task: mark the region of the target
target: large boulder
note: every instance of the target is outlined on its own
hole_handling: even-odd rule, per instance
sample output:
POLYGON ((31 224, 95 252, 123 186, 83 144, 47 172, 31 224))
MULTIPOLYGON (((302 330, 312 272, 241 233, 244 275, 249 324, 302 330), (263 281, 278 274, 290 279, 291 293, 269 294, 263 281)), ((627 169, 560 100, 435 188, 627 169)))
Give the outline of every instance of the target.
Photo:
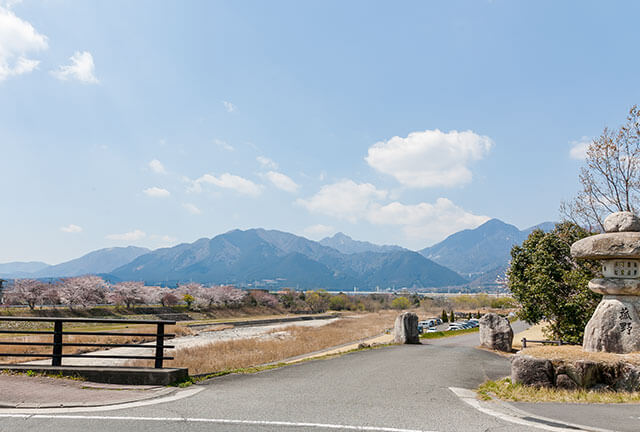
POLYGON ((418 329, 418 316, 414 313, 406 312, 401 314, 396 318, 394 328, 394 343, 405 344, 420 344, 418 329))
POLYGON ((550 360, 537 358, 519 354, 512 357, 511 362, 511 379, 513 383, 518 383, 531 386, 540 387, 554 387, 554 368, 550 360))
POLYGON ((513 331, 507 318, 502 317, 494 313, 488 313, 481 317, 479 321, 479 326, 480 342, 482 346, 493 350, 497 350, 505 352, 511 352, 512 348, 513 335, 513 331))
POLYGON ((604 228, 607 233, 616 232, 621 232, 640 231, 640 218, 631 212, 617 212, 611 214, 605 218, 604 223, 604 228))
POLYGON ((627 353, 640 351, 640 298, 636 296, 607 296, 602 300, 585 328, 583 343, 583 350, 591 352, 603 351, 614 353, 627 353))

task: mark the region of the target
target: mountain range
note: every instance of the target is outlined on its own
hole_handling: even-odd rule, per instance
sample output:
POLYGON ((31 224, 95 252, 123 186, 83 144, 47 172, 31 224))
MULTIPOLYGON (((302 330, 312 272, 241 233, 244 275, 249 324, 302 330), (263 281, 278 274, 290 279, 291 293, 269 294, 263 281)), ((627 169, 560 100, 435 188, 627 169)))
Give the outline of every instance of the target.
POLYGON ((100 274, 112 280, 143 280, 148 283, 173 285, 179 282, 227 283, 243 286, 283 286, 309 288, 351 289, 357 287, 364 289, 396 287, 441 287, 466 285, 479 286, 492 283, 507 268, 511 246, 521 243, 535 227, 548 231, 555 225, 548 222, 523 230, 493 218, 476 228, 452 234, 440 243, 416 252, 394 245, 378 245, 368 242, 354 240, 341 232, 317 242, 282 231, 258 229, 235 230, 210 238, 204 238, 172 247, 153 250, 131 246, 101 249, 70 261, 55 265, 38 262, 19 262, 0 264, 0 278, 31 278, 64 277, 86 274, 100 274))
POLYGON ((33 262, 23 263, 17 262, 4 264, 0 264, 0 277, 7 279, 14 278, 35 278, 58 277, 66 277, 77 276, 87 274, 101 274, 108 273, 117 268, 132 261, 134 259, 143 254, 150 252, 150 249, 132 246, 126 247, 117 247, 101 249, 91 252, 81 257, 55 265, 50 265, 40 262, 33 262))
POLYGON ((306 288, 320 288, 351 289, 355 287, 438 287, 464 284, 466 280, 457 273, 430 260, 415 252, 400 248, 389 252, 368 251, 346 254, 317 242, 285 232, 260 229, 251 229, 246 231, 236 230, 209 239, 204 238, 192 243, 152 251, 111 272, 114 277, 125 280, 144 280, 148 282, 171 284, 177 281, 192 280, 198 282, 232 283, 240 285, 268 280, 270 284, 280 286, 302 286, 306 288))

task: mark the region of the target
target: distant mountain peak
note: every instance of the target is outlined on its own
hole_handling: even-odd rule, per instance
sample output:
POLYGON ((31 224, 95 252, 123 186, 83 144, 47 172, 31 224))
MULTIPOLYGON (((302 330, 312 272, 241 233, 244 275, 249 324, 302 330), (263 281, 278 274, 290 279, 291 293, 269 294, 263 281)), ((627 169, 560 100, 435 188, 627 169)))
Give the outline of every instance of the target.
POLYGON ((506 268, 510 258, 510 252, 513 245, 521 244, 533 229, 540 228, 546 231, 553 229, 553 224, 546 222, 522 231, 515 226, 504 222, 494 217, 474 229, 460 231, 449 236, 441 242, 419 251, 422 255, 463 275, 480 274, 502 268, 506 268))
POLYGON ((342 253, 349 254, 367 252, 375 252, 379 253, 396 251, 405 249, 399 246, 391 245, 378 245, 368 242, 355 240, 349 236, 341 232, 338 232, 332 236, 322 239, 319 243, 337 250, 342 253))

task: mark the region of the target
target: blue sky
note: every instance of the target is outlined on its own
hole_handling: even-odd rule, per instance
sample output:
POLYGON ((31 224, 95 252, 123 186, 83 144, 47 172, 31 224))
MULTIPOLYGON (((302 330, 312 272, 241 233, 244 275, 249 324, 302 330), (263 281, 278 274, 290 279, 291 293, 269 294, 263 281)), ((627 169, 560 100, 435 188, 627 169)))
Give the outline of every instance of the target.
POLYGON ((280 229, 316 239, 341 231, 359 239, 419 249, 495 216, 521 228, 557 219, 560 201, 576 195, 581 145, 607 126, 618 127, 630 106, 639 102, 637 2, 587 2, 449 1, 445 2, 305 1, 0 1, 0 194, 2 201, 0 262, 23 260, 63 261, 98 248, 133 244, 156 248, 213 236, 232 229, 258 227, 280 229))

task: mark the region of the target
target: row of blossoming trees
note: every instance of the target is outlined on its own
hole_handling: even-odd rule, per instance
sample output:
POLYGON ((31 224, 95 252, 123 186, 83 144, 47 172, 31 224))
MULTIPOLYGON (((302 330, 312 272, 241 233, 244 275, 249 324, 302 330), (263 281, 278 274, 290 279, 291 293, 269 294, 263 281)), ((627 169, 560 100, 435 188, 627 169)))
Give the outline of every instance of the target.
POLYGON ((152 305, 173 306, 181 304, 202 309, 239 306, 248 302, 253 305, 276 306, 280 303, 277 297, 266 292, 259 291, 247 292, 231 286, 206 286, 196 283, 181 284, 176 289, 156 286, 147 286, 142 282, 134 282, 130 281, 110 284, 97 276, 80 276, 61 279, 52 283, 31 279, 17 279, 5 291, 2 299, 4 304, 27 305, 32 309, 39 305, 63 305, 73 310, 98 305, 119 305, 130 308, 136 305, 152 305))

